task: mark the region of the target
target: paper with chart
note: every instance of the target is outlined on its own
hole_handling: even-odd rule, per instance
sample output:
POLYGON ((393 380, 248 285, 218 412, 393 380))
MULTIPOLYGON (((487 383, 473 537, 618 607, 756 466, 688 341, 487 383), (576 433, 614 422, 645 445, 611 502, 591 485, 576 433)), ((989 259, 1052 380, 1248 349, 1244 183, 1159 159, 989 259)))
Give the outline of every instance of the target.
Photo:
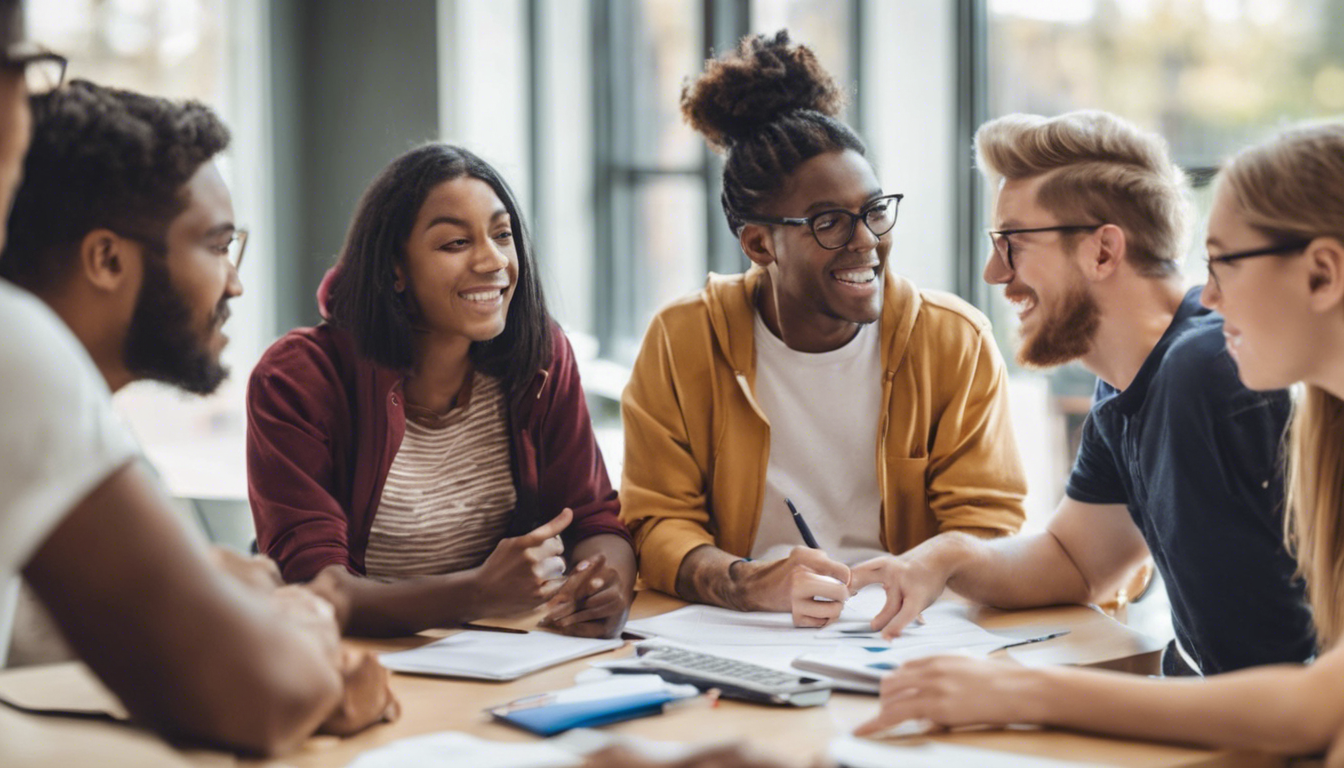
POLYGON ((1011 638, 997 635, 978 626, 968 618, 966 606, 950 601, 939 601, 924 611, 925 624, 911 624, 896 638, 888 642, 870 630, 870 622, 881 610, 885 602, 885 593, 880 585, 870 585, 849 599, 837 621, 825 629, 795 628, 790 613, 746 612, 701 605, 692 605, 659 616, 627 622, 627 631, 702 646, 806 646, 814 650, 848 645, 883 646, 905 649, 923 648, 927 655, 989 645, 1000 647, 1015 641, 1011 638))

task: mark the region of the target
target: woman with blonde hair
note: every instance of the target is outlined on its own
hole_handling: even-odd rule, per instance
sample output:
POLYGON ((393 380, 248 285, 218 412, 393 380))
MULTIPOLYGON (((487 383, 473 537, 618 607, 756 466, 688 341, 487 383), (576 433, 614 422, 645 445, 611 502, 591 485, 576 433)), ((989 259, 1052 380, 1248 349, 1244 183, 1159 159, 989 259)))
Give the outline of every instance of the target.
POLYGON ((1209 276, 1201 301, 1224 315, 1226 343, 1246 386, 1264 390, 1303 383, 1287 438, 1288 506, 1286 544, 1296 555, 1314 615, 1320 652, 1313 664, 1265 666, 1199 680, 1152 680, 1129 675, 1067 668, 1029 669, 1005 661, 939 657, 910 663, 883 680, 880 714, 858 729, 861 734, 874 733, 907 720, 927 720, 936 726, 1032 723, 1124 736, 1291 754, 1328 752, 1327 767, 1344 767, 1344 648, 1339 647, 1344 630, 1344 411, 1344 122, 1293 129, 1231 158, 1220 175, 1207 238, 1209 276))

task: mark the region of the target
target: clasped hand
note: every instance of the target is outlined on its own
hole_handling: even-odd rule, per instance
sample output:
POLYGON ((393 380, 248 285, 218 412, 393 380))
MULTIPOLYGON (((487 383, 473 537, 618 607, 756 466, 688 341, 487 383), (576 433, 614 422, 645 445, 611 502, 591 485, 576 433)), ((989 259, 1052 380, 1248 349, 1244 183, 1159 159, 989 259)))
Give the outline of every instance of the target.
POLYGON ((529 612, 544 604, 549 608, 541 623, 569 634, 594 637, 612 635, 622 626, 629 607, 629 596, 618 573, 601 553, 584 559, 567 571, 560 534, 573 520, 573 511, 566 508, 551 521, 524 535, 503 540, 480 568, 477 580, 484 592, 483 610, 493 615, 515 615, 529 612))
POLYGON ((573 511, 566 508, 552 520, 523 535, 502 540, 478 570, 476 581, 481 593, 483 613, 496 616, 510 616, 530 612, 551 598, 565 584, 564 546, 559 535, 573 521, 573 511))

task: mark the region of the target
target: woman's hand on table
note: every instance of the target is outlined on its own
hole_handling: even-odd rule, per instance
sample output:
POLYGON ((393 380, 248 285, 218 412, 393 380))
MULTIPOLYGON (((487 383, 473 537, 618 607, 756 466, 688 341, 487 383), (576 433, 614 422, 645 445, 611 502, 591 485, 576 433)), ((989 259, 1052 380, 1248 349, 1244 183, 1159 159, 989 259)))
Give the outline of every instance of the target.
POLYGON ((881 684, 879 713, 856 729, 855 734, 861 736, 876 734, 910 720, 926 720, 936 727, 951 727, 969 725, 1005 725, 1017 723, 1041 723, 1043 716, 1040 712, 1044 679, 1039 672, 1009 661, 950 656, 941 656, 910 661, 884 677, 881 684))

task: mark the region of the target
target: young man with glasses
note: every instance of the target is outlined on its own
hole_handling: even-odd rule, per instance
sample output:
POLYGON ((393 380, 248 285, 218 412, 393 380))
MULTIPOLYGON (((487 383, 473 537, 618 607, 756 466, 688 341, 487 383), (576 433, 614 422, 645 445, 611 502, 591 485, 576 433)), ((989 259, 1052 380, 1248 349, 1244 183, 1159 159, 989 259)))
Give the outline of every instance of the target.
MULTIPOLYGON (((383 671, 371 658, 341 648, 332 606, 303 587, 280 588, 273 565, 210 552, 182 527, 160 490, 139 464, 139 448, 110 409, 109 392, 137 379, 152 378, 205 394, 225 375, 219 361, 228 301, 242 291, 236 272, 244 240, 233 226, 230 197, 211 158, 228 144, 228 131, 200 104, 178 104, 77 81, 60 88, 64 60, 22 43, 21 5, 15 0, 0 0, 0 209, 10 213, 0 261, 0 363, 5 385, 0 411, 0 660, 4 655, 20 573, 52 615, 65 639, 138 721, 162 733, 258 754, 289 750, 320 727, 332 733, 351 733, 396 712, 383 671)), ((28 759, 46 753, 46 745, 0 743, 0 764, 11 749, 28 759)), ((29 710, 0 698, 8 710, 29 710)))
MULTIPOLYGON (((882 191, 859 136, 837 119, 839 91, 808 50, 781 34, 746 39, 737 53, 715 60, 683 96, 682 113, 716 148, 726 151, 722 207, 752 267, 744 275, 711 276, 705 289, 664 309, 653 319, 623 398, 626 449, 621 494, 623 516, 635 536, 642 576, 650 586, 686 599, 744 610, 790 611, 799 626, 823 626, 836 618, 853 589, 888 581, 903 565, 891 555, 956 530, 987 538, 1016 532, 1022 522, 1025 485, 1009 421, 1004 367, 984 316, 953 296, 917 288, 891 272, 889 259, 900 196, 882 191)), ((900 605, 889 604, 878 618, 881 626, 896 618, 900 605)))
MULTIPOLYGON (((1199 305, 1199 288, 1185 290, 1178 267, 1186 246, 1185 180, 1159 137, 1103 112, 1077 112, 1051 119, 1013 114, 982 126, 975 137, 981 170, 997 185, 991 253, 983 278, 1003 288, 1021 316, 1019 361, 1039 368, 1078 360, 1100 379, 1065 496, 1044 534, 990 543, 954 536, 909 552, 906 576, 898 586, 905 600, 922 609, 947 586, 974 600, 1007 608, 1105 599, 1151 554, 1170 594, 1176 638, 1163 661, 1167 674, 1218 673, 1262 664, 1303 662, 1315 653, 1313 629, 1293 560, 1284 549, 1279 447, 1289 409, 1287 392, 1253 392, 1242 385, 1223 338, 1222 318, 1199 305)), ((1255 256, 1257 252, 1219 256, 1219 261, 1255 256)))

